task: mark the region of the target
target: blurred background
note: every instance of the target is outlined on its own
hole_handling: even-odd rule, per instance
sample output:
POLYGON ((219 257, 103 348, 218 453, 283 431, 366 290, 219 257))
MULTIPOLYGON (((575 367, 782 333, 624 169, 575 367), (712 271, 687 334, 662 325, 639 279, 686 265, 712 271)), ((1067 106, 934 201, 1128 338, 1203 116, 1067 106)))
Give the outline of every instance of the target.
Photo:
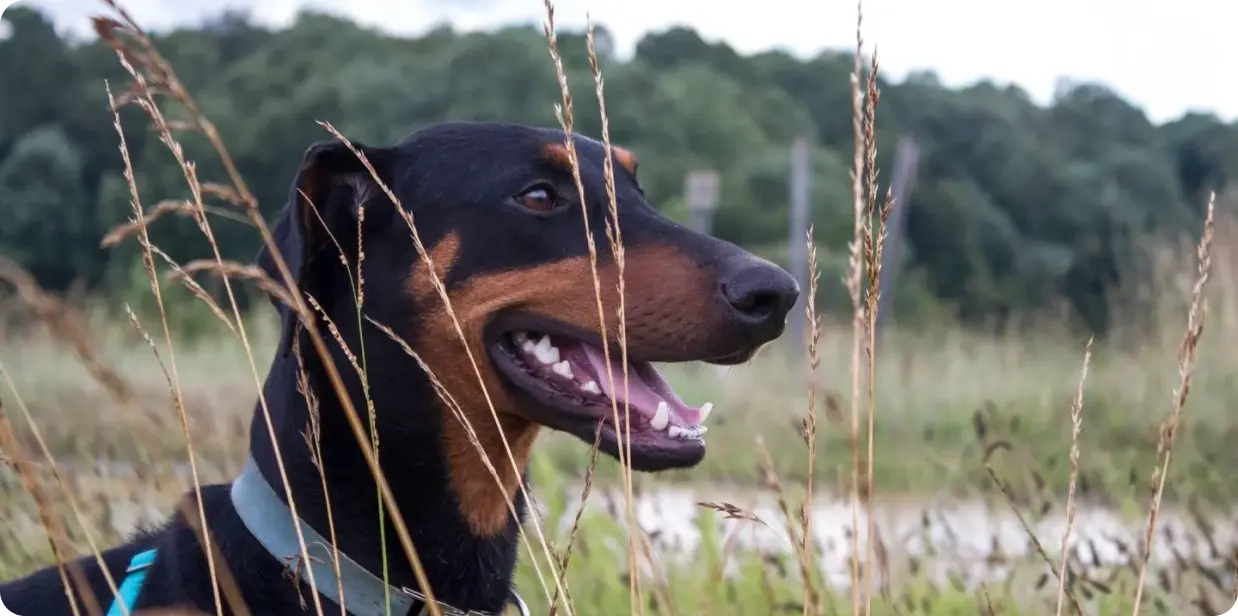
MULTIPOLYGON (((876 134, 881 180, 898 194, 885 250, 874 469, 882 523, 905 613, 975 613, 977 588, 1006 587, 993 613, 1023 613, 1047 571, 1013 512, 1024 511, 1050 551, 1058 550, 1069 474, 1070 414, 1086 340, 1097 338, 1084 400, 1078 487, 1084 509, 1071 548, 1083 594, 1105 614, 1130 597, 1126 562, 1143 537, 1160 425, 1169 413, 1206 204, 1215 192, 1217 219, 1207 329, 1166 492, 1173 535, 1154 550, 1160 608, 1206 614, 1233 594, 1238 421, 1228 405, 1238 396, 1238 361, 1227 343, 1238 340, 1238 220, 1238 101, 1226 73, 1238 59, 1226 38, 1238 6, 1194 0, 1164 4, 873 0, 864 6, 863 36, 882 64, 876 134), (990 459, 995 442, 1009 454, 990 459)), ((595 23, 612 141, 636 152, 649 198, 668 216, 744 246, 804 276, 804 235, 811 224, 822 274, 817 299, 825 321, 820 366, 813 374, 790 347, 728 371, 673 366, 669 373, 689 401, 712 395, 718 408, 709 457, 698 470, 642 480, 642 520, 667 558, 693 558, 711 540, 769 559, 791 558, 778 531, 727 521, 693 502, 727 500, 778 519, 754 433, 761 435, 784 484, 803 484, 809 468, 798 426, 814 378, 822 420, 816 461, 823 573, 835 588, 846 585, 847 490, 850 300, 841 282, 853 233, 851 84, 856 32, 855 5, 778 0, 730 5, 694 0, 558 3, 560 47, 575 99, 578 131, 601 135, 584 37, 586 10, 595 23)), ((0 25, 0 252, 83 318, 98 360, 112 367, 125 391, 106 386, 9 286, 0 281, 0 356, 12 385, 0 397, 21 396, 82 493, 95 495, 99 526, 114 537, 163 514, 184 488, 184 446, 155 357, 129 325, 124 306, 153 324, 158 315, 134 240, 103 250, 101 238, 132 214, 104 83, 117 90, 130 81, 112 51, 95 39, 88 17, 107 8, 85 0, 21 1, 4 11, 0 25)), ((553 125, 560 94, 541 25, 545 8, 535 0, 182 2, 145 0, 126 3, 212 119, 268 217, 281 206, 306 146, 330 136, 314 121, 329 121, 353 140, 382 145, 441 120, 495 120, 553 125)), ((242 458, 254 393, 241 348, 189 291, 166 284, 195 438, 212 479, 227 479, 242 458)), ((138 109, 120 113, 144 204, 187 197, 182 171, 138 109)), ((1 469, 0 578, 23 572, 49 558, 33 508, 12 477, 1 469)), ((588 453, 576 442, 552 437, 540 449, 534 475, 547 507, 561 514, 575 506, 588 453)), ((152 239, 180 264, 210 253, 193 220, 169 216, 151 227, 152 239)), ((627 599, 612 558, 579 559, 600 606, 627 599)), ((214 227, 224 258, 249 262, 260 242, 253 228, 220 219, 214 227)), ((203 138, 185 133, 184 146, 205 180, 223 177, 203 138)), ((273 347, 269 308, 256 292, 246 295, 263 354, 273 347)), ((733 579, 748 613, 764 613, 767 596, 741 567, 733 579)), ((710 576, 685 565, 683 592, 710 576)), ((599 534, 609 532, 606 507, 592 505, 599 534)), ((618 470, 603 460, 599 480, 612 486, 618 470)), ((769 592, 793 602, 797 581, 769 592)), ((222 292, 217 280, 201 279, 208 293, 222 292)))

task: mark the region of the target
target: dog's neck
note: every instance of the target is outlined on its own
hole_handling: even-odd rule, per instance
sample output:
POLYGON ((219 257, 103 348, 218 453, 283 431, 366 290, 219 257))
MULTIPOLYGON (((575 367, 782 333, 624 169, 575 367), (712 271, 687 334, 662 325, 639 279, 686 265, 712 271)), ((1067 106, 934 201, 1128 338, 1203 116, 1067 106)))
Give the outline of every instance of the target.
MULTIPOLYGON (((410 358, 407 365, 374 366, 369 373, 370 383, 399 382, 398 393, 386 394, 393 388, 376 387, 371 391, 379 420, 379 461, 437 599, 462 609, 498 610, 510 590, 517 554, 519 520, 509 514, 505 528, 489 537, 478 536, 461 512, 460 499, 450 486, 448 462, 444 454, 434 395, 427 380, 410 376, 421 374, 410 358), (425 422, 391 424, 384 430, 383 416, 395 413, 425 413, 425 422)), ((314 463, 306 434, 310 433, 310 411, 305 395, 296 387, 298 368, 293 354, 277 354, 263 389, 283 464, 300 518, 324 537, 331 537, 332 523, 338 548, 361 566, 381 577, 385 550, 389 583, 420 589, 387 510, 380 518, 378 489, 343 409, 327 380, 325 371, 307 343, 302 360, 317 401, 319 424, 317 450, 321 452, 321 466, 314 463), (380 532, 379 519, 383 520, 385 534, 380 532)), ((251 425, 251 453, 260 471, 278 495, 284 495, 283 483, 263 412, 259 404, 251 425)), ((355 378, 344 377, 355 409, 368 432, 366 405, 355 378)), ((527 505, 516 489, 514 508, 522 518, 527 505)), ((493 497, 501 502, 502 492, 495 487, 493 497)))

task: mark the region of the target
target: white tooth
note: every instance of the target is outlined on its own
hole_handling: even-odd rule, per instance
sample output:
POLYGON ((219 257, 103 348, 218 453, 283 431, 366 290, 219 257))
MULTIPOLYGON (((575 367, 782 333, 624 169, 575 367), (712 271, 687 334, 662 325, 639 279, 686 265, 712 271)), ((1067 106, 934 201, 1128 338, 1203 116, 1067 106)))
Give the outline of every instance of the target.
POLYGON ((531 354, 535 354, 537 346, 534 342, 526 338, 521 344, 521 349, 526 353, 531 354))
POLYGON ((552 366, 552 371, 558 375, 568 379, 574 378, 569 361, 564 360, 556 363, 552 366))
MULTIPOLYGON (((669 423, 669 406, 665 400, 659 402, 655 415, 651 421, 651 427, 656 430, 661 431, 666 429, 669 423)), ((671 427, 671 436, 675 436, 676 427, 671 427)))
POLYGON ((600 389, 597 383, 592 380, 588 382, 581 385, 580 388, 583 391, 593 394, 600 394, 600 389))
POLYGON ((517 342, 522 343, 528 339, 527 333, 523 332, 517 332, 514 334, 514 338, 517 342))
POLYGON ((677 426, 670 426, 668 430, 669 436, 673 438, 679 438, 685 434, 683 430, 677 426))
POLYGON ((559 362, 560 358, 559 350, 552 345, 549 336, 545 336, 537 343, 533 351, 536 358, 544 364, 550 365, 559 362))
POLYGON ((708 429, 709 428, 703 425, 700 425, 695 428, 696 432, 697 437, 706 433, 708 429))
POLYGON ((699 410, 700 414, 699 423, 703 424, 706 420, 711 412, 713 408, 713 404, 711 402, 707 402, 700 406, 699 410))

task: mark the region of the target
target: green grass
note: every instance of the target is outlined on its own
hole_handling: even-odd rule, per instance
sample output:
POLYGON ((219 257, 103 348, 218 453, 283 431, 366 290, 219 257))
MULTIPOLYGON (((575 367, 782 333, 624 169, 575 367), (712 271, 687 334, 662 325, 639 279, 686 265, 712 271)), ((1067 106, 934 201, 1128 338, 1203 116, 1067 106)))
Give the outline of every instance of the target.
MULTIPOLYGON (((984 336, 947 326, 913 332, 892 331, 882 345, 875 469, 879 500, 976 496, 1006 510, 984 466, 986 445, 1003 439, 1013 447, 990 460, 1027 512, 1059 506, 1068 480, 1069 406, 1077 381, 1083 343, 1060 334, 984 336)), ((186 458, 169 394, 149 347, 112 321, 99 319, 93 329, 109 363, 136 389, 136 402, 127 408, 113 401, 66 349, 38 332, 5 331, 0 357, 87 508, 91 524, 110 545, 138 510, 157 520, 190 485, 175 469, 186 458), (127 463, 134 474, 104 478, 90 466, 99 459, 127 463)), ((764 490, 755 438, 763 438, 782 483, 794 496, 806 475, 806 447, 795 428, 806 407, 806 375, 772 348, 750 365, 720 371, 708 366, 667 366, 666 373, 689 403, 714 400, 707 459, 695 470, 637 477, 638 490, 668 483, 750 493, 764 490)), ((1123 349, 1098 344, 1086 391, 1080 461, 1081 501, 1110 506, 1134 520, 1146 515, 1159 423, 1167 414, 1176 376, 1174 339, 1169 333, 1123 349)), ((799 610, 803 590, 792 553, 775 556, 728 550, 712 525, 722 515, 702 508, 697 516, 704 543, 688 563, 669 565, 645 587, 651 613, 756 614, 799 610), (719 577, 720 558, 736 570, 719 577)), ((1228 410, 1236 397, 1235 365, 1224 331, 1204 341, 1186 421, 1171 466, 1167 501, 1233 504, 1238 488, 1225 473, 1238 465, 1234 438, 1238 421, 1228 410)), ((244 457, 255 394, 239 345, 206 335, 177 349, 195 442, 206 481, 226 480, 244 457)), ((977 590, 933 583, 923 574, 909 571, 909 555, 894 553, 891 595, 874 601, 874 614, 976 614, 981 601, 992 601, 998 614, 1050 613, 1054 584, 1035 590, 1045 565, 1034 557, 1021 559, 1010 582, 977 590)), ((577 614, 628 613, 623 526, 595 504, 587 510, 567 577, 577 614)), ((828 328, 822 346, 817 464, 818 493, 843 494, 850 461, 849 424, 829 417, 846 415, 847 331, 828 328)), ((10 472, 0 469, 0 577, 8 578, 50 561, 33 505, 10 472)), ((588 461, 587 446, 572 438, 552 433, 538 444, 534 465, 534 490, 556 516, 567 506, 565 484, 579 482, 588 461)), ((1099 613, 1128 613, 1133 578, 1124 573, 1106 582, 1111 593, 1091 591, 1099 613)), ((528 566, 520 568, 520 586, 537 613, 546 613, 546 601, 528 566)), ((250 326, 261 359, 272 352, 273 328, 264 316, 250 326)), ((596 489, 618 486, 618 464, 606 458, 599 463, 596 489)), ((849 614, 850 593, 839 590, 827 604, 849 614)), ((1182 600, 1195 582, 1172 586, 1163 601, 1182 600)), ((24 431, 11 392, 5 392, 10 418, 24 431)), ((1050 555, 1057 551, 1059 537, 1044 537, 1050 555)), ((566 530, 551 535, 558 546, 567 544, 566 530)), ((776 517, 763 520, 779 528, 784 522, 776 517)))
MULTIPOLYGON (((881 493, 926 496, 988 493, 982 460, 986 443, 1005 438, 1016 449, 997 458, 1035 458, 1051 493, 1065 494, 1070 436, 1069 405, 1076 388, 1083 344, 1066 336, 984 336, 947 326, 922 332, 892 332, 884 342, 879 361, 875 475, 881 493), (977 415, 984 417, 985 441, 977 437, 977 415)), ((101 458, 145 464, 185 459, 179 430, 166 385, 150 348, 118 324, 94 327, 106 359, 135 388, 136 404, 124 409, 94 382, 69 350, 42 335, 8 332, 0 354, 57 455, 64 460, 101 458)), ((755 483, 761 475, 754 438, 764 438, 783 483, 800 485, 806 477, 806 447, 796 428, 807 407, 807 373, 772 348, 751 364, 720 371, 709 365, 664 366, 664 372, 689 404, 713 400, 707 459, 695 469, 659 475, 659 480, 755 483)), ((1163 345, 1154 339, 1131 351, 1098 344, 1085 393, 1080 469, 1083 496, 1121 500, 1132 495, 1131 477, 1146 483, 1154 466, 1159 425, 1166 415, 1176 378, 1176 351, 1168 334, 1163 345)), ((1237 365, 1224 334, 1205 337, 1186 421, 1175 454, 1168 487, 1171 500, 1189 494, 1217 501, 1233 501, 1238 488, 1225 470, 1238 467, 1238 417, 1229 411, 1238 397, 1237 365)), ((178 359, 196 443, 207 459, 237 462, 243 454, 256 393, 240 345, 217 335, 180 345, 178 359)), ((849 424, 837 419, 847 414, 844 398, 849 382, 845 329, 826 331, 818 377, 822 424, 818 431, 817 479, 827 487, 842 487, 837 478, 850 465, 849 424), (836 414, 827 410, 832 404, 844 407, 836 414)), ((587 448, 573 438, 555 434, 544 437, 537 450, 564 474, 580 476, 587 462, 587 448)), ((251 326, 260 365, 272 353, 274 330, 264 317, 251 326)), ((601 481, 618 478, 618 463, 603 459, 598 470, 601 481)))

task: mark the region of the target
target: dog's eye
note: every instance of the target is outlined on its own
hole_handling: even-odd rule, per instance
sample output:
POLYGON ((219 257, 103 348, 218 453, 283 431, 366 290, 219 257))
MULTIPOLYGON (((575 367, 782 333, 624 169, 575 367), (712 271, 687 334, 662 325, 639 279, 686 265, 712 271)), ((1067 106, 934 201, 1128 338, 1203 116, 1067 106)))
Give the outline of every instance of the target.
POLYGON ((528 209, 539 212, 548 212, 558 207, 562 204, 554 190, 549 184, 538 184, 524 191, 516 197, 516 201, 522 206, 528 209))

